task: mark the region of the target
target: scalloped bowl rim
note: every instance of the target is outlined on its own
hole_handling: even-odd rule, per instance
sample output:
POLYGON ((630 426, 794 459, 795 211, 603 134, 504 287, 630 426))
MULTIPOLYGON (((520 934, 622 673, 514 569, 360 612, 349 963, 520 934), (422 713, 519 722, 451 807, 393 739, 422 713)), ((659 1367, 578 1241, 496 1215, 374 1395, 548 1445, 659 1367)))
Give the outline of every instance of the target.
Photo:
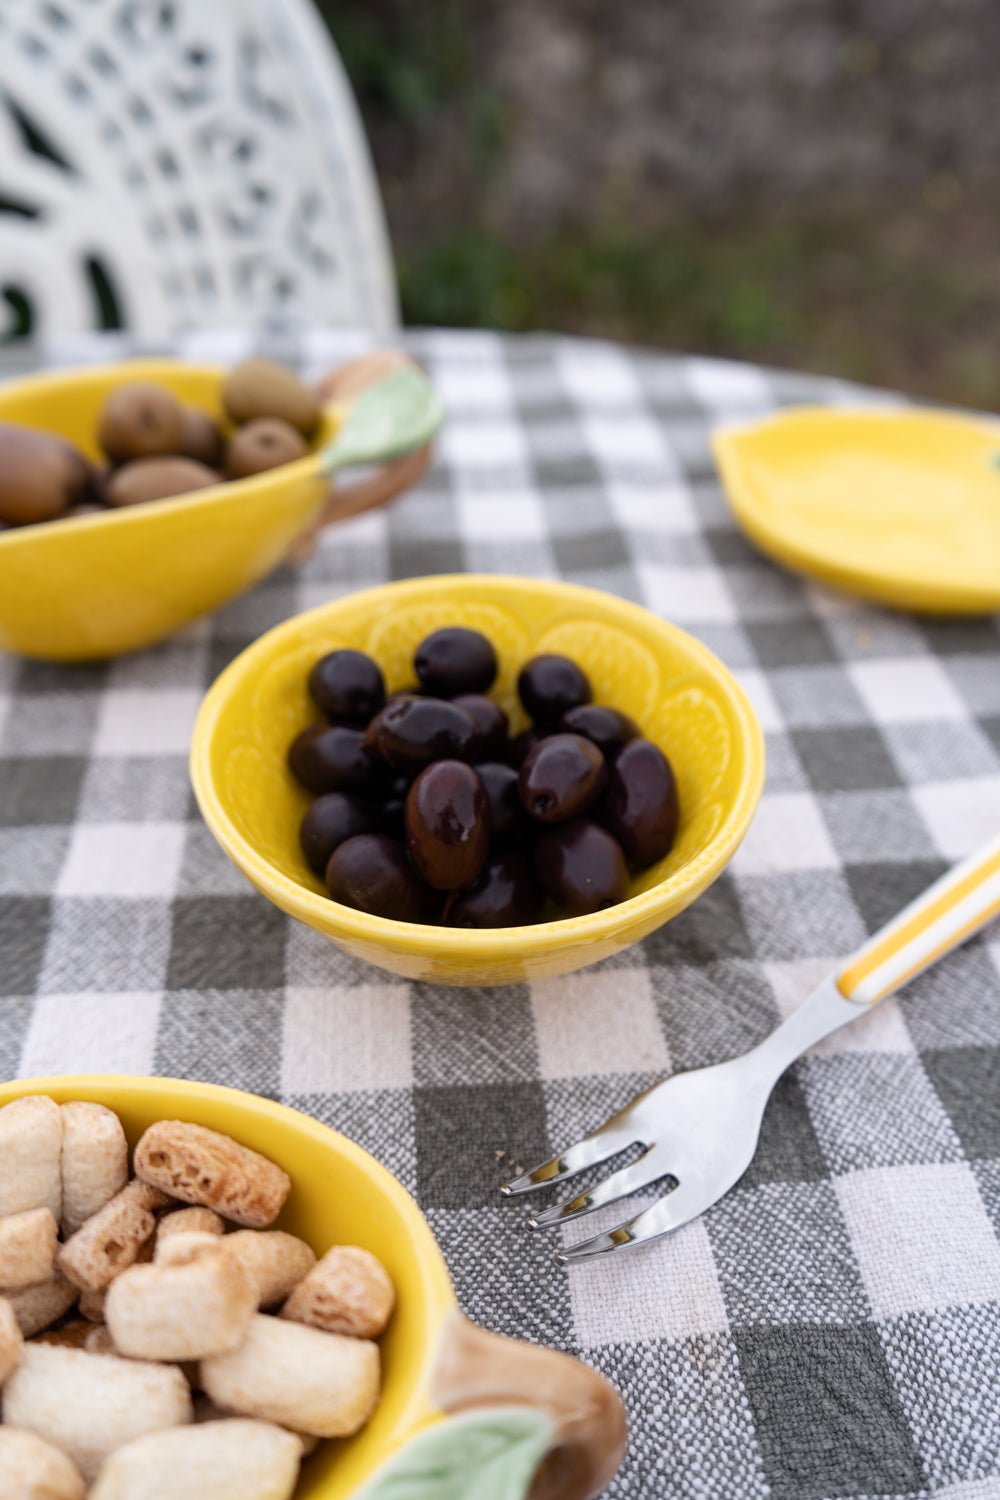
POLYGON ((402 946, 414 954, 488 961, 492 957, 529 956, 578 943, 623 938, 643 919, 675 910, 687 892, 698 894, 724 869, 747 831, 764 787, 765 753, 761 725, 743 689, 719 658, 689 633, 636 604, 602 591, 562 582, 496 574, 440 574, 381 585, 347 595, 293 615, 262 635, 229 663, 206 694, 194 728, 189 767, 197 802, 210 830, 240 869, 285 911, 312 927, 366 943, 389 943, 397 952, 402 946), (284 634, 292 635, 303 622, 328 616, 343 604, 392 591, 401 604, 455 584, 467 587, 478 582, 531 594, 542 590, 584 605, 596 595, 624 622, 639 622, 660 632, 666 644, 675 640, 728 697, 741 732, 744 772, 720 827, 692 859, 654 886, 600 912, 531 925, 493 929, 449 928, 374 916, 337 903, 289 878, 258 852, 233 823, 216 788, 211 753, 215 727, 233 688, 269 660, 284 634))

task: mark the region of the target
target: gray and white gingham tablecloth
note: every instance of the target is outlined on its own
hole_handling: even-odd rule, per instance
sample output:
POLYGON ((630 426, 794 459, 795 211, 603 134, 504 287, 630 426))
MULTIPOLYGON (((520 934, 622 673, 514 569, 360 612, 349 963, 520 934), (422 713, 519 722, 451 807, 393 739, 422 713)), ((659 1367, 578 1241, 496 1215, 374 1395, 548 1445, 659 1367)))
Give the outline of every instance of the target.
MULTIPOLYGON (((502 1204, 495 1190, 513 1166, 541 1159, 665 1073, 721 1060, 758 1042, 838 958, 1000 824, 1000 618, 944 623, 888 614, 830 594, 770 564, 746 543, 730 517, 709 453, 712 425, 794 402, 856 400, 844 386, 715 362, 654 356, 583 341, 437 332, 411 336, 448 408, 434 471, 414 495, 326 535, 317 554, 156 650, 104 665, 71 668, 0 658, 0 1077, 91 1070, 178 1075, 224 1083, 284 1100, 354 1137, 397 1173, 427 1212, 469 1313, 491 1327, 581 1353, 619 1384, 631 1414, 631 1452, 608 1493, 616 1497, 919 1497, 1000 1497, 1000 938, 996 927, 795 1066, 771 1101, 757 1158, 737 1189, 699 1220, 651 1250, 566 1272, 552 1263, 553 1239, 526 1231, 524 1208, 502 1204), (726 875, 687 913, 620 958, 566 979, 479 993, 402 982, 345 957, 255 895, 215 846, 193 806, 184 758, 199 699, 218 671, 263 630, 306 606, 389 579, 466 569, 562 577, 628 596, 690 629, 723 657, 749 691, 768 735, 768 785, 753 828, 726 875)), ((314 330, 293 350, 314 374, 361 347, 358 340, 314 330)), ((237 358, 245 341, 197 335, 174 346, 189 357, 237 358)), ((99 358, 106 350, 87 343, 46 357, 99 358)))

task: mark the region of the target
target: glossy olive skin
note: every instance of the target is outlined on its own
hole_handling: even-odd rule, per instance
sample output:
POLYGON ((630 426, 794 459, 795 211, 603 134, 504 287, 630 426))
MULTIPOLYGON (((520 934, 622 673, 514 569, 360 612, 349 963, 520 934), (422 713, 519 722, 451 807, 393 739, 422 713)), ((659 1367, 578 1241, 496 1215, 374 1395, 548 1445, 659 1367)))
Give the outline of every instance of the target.
POLYGON ((385 702, 385 683, 380 669, 373 659, 356 650, 342 649, 327 654, 315 663, 309 675, 309 691, 317 707, 333 721, 364 726, 381 710, 385 702))
POLYGON ((97 434, 99 445, 108 458, 121 463, 137 459, 180 454, 184 434, 184 410, 171 391, 154 382, 130 380, 115 388, 105 397, 97 416, 97 434))
POLYGON ((13 525, 31 525, 53 520, 64 514, 68 507, 88 498, 91 470, 82 454, 68 443, 47 432, 2 422, 0 426, 0 521, 13 525))
POLYGON ((405 833, 405 809, 406 799, 413 779, 404 773, 393 773, 386 771, 373 788, 371 797, 380 830, 400 839, 405 833))
POLYGON ((469 760, 474 746, 476 731, 473 721, 464 711, 446 700, 427 697, 394 698, 377 717, 377 724, 370 727, 369 734, 381 759, 393 769, 415 774, 432 762, 443 758, 469 760))
POLYGON ((402 843, 383 834, 367 833, 348 839, 335 850, 326 868, 326 883, 333 900, 380 917, 409 922, 428 922, 434 919, 438 903, 433 895, 419 879, 408 860, 402 843))
POLYGON ((539 727, 554 729, 567 711, 579 705, 590 702, 592 695, 590 683, 580 667, 569 658, 554 654, 542 654, 531 659, 522 667, 517 680, 518 695, 526 711, 539 727))
POLYGON ((570 916, 589 914, 617 904, 626 897, 628 881, 627 865, 621 846, 604 828, 589 819, 581 818, 543 831, 535 847, 533 865, 535 877, 544 892, 570 916))
POLYGON ((414 865, 425 882, 436 890, 449 891, 468 887, 477 877, 487 858, 490 838, 490 806, 484 785, 474 769, 459 760, 442 760, 429 766, 416 778, 407 797, 405 819, 408 850, 414 865))
POLYGON ((425 692, 448 699, 463 694, 486 693, 496 678, 498 665, 495 651, 490 641, 480 632, 463 627, 447 627, 431 633, 418 647, 414 656, 414 667, 425 692))
POLYGON ((308 444, 299 432, 290 424, 275 417, 259 417, 247 423, 236 431, 227 443, 224 464, 226 476, 235 481, 299 460, 309 453, 308 444))
POLYGON ((166 456, 137 459, 122 465, 114 470, 105 482, 105 493, 108 504, 116 509, 170 498, 220 484, 222 479, 218 473, 195 461, 181 457, 166 456))
POLYGON ((336 848, 348 839, 376 829, 375 810, 359 796, 344 792, 329 792, 317 798, 306 811, 300 826, 300 842, 304 856, 311 869, 322 878, 330 858, 336 848))
POLYGON ((220 468, 223 458, 225 445, 221 431, 215 422, 205 413, 196 407, 187 406, 182 409, 182 433, 179 454, 203 464, 210 468, 220 468))
POLYGON ((538 825, 524 813, 519 794, 519 776, 516 768, 501 762, 476 763, 476 770, 485 787, 490 804, 492 836, 495 844, 516 844, 521 847, 532 842, 538 831, 538 825))
POLYGON ((372 777, 372 763, 364 748, 364 733, 352 727, 319 723, 306 728, 293 742, 288 755, 289 766, 300 783, 316 795, 338 790, 355 790, 367 787, 372 777))
POLYGON ((280 418, 308 438, 320 422, 322 413, 318 397, 287 367, 262 358, 250 358, 230 369, 223 383, 222 398, 227 414, 236 426, 260 418, 280 418))
POLYGON ((507 740, 508 726, 508 716, 499 704, 482 694, 464 694, 455 698, 453 703, 468 713, 476 728, 476 736, 472 760, 494 760, 502 753, 507 740))
POLYGON ((508 742, 505 751, 505 757, 512 766, 520 767, 530 752, 539 742, 542 737, 541 733, 535 727, 529 727, 521 731, 508 742))
POLYGON ((565 732, 581 735, 594 743, 609 762, 625 744, 639 735, 639 728, 631 718, 615 709, 596 704, 584 704, 569 710, 562 717, 560 728, 565 732))
POLYGON ((457 897, 446 918, 451 926, 466 928, 495 928, 525 925, 538 921, 543 909, 543 899, 535 881, 529 860, 522 854, 509 849, 489 859, 471 888, 457 897))
POLYGON ((540 740, 524 761, 519 771, 519 796, 525 811, 538 821, 548 824, 566 822, 587 812, 601 796, 607 777, 607 769, 601 752, 591 741, 575 734, 555 734, 540 740))
POLYGON ((625 745, 611 765, 607 791, 601 810, 601 821, 619 842, 632 865, 645 867, 663 858, 672 846, 678 825, 679 809, 677 786, 671 766, 661 750, 649 740, 637 738, 625 745))

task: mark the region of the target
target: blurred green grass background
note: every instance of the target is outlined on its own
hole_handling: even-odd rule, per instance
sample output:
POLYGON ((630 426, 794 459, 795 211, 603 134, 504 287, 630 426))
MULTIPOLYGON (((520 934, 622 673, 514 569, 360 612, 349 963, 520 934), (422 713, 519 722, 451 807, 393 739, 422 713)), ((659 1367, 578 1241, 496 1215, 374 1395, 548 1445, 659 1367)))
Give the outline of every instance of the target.
POLYGON ((558 329, 832 373, 983 408, 1000 407, 996 346, 1000 337, 1000 196, 982 120, 993 88, 978 59, 987 38, 963 35, 957 53, 951 31, 986 15, 979 0, 947 0, 933 12, 916 0, 928 28, 921 51, 895 52, 894 0, 813 6, 812 30, 793 29, 791 11, 801 0, 747 0, 738 38, 716 0, 677 5, 669 34, 662 0, 630 0, 616 15, 585 0, 533 9, 517 0, 327 0, 323 7, 362 109, 385 200, 407 322, 507 329, 558 329), (718 46, 747 48, 744 69, 737 52, 721 79, 712 72, 718 46), (965 116, 950 92, 963 85, 965 116), (608 88, 635 95, 622 107, 608 88), (804 68, 821 81, 802 87, 804 68), (541 188, 531 180, 541 159, 541 188))

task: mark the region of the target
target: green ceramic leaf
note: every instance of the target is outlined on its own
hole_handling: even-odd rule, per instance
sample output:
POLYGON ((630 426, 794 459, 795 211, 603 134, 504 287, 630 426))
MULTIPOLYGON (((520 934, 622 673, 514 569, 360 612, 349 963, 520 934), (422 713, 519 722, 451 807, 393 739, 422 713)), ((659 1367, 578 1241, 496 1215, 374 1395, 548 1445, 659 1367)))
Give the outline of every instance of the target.
POLYGON ((357 1496, 357 1500, 524 1500, 541 1459, 551 1444, 552 1428, 547 1415, 531 1408, 507 1408, 479 1411, 447 1419, 423 1430, 389 1461, 357 1496))
POLYGON ((382 462, 421 447, 431 438, 440 424, 443 413, 440 401, 430 384, 419 370, 410 365, 395 370, 361 395, 351 409, 343 425, 326 452, 326 466, 328 470, 349 466, 382 462))

